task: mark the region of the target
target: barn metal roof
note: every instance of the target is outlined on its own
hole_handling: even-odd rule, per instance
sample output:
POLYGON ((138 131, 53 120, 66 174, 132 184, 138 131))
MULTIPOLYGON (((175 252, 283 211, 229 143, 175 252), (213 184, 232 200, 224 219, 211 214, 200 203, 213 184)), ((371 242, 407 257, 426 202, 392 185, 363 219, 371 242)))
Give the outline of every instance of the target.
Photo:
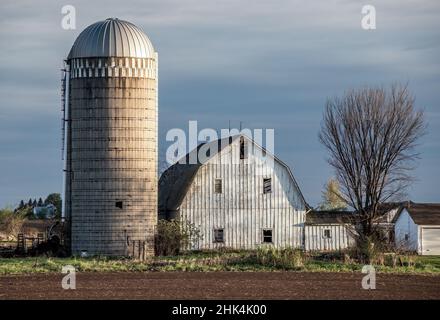
POLYGON ((121 57, 144 58, 154 58, 155 51, 151 42, 145 33, 139 28, 130 22, 113 18, 108 19, 94 23, 82 31, 75 41, 71 49, 67 59, 91 57, 121 57))
POLYGON ((201 163, 197 157, 199 150, 206 142, 199 145, 185 156, 185 164, 179 164, 180 160, 166 170, 161 176, 159 182, 159 212, 170 212, 177 211, 187 192, 196 174, 200 168, 216 154, 222 151, 227 146, 240 137, 243 137, 266 152, 266 154, 271 156, 280 164, 286 168, 293 182, 296 187, 302 201, 307 209, 310 208, 303 195, 289 167, 283 162, 264 148, 258 145, 255 141, 244 135, 240 134, 209 142, 207 143, 217 147, 210 150, 214 150, 205 162, 201 163), (189 159, 197 159, 196 164, 190 164, 189 159))

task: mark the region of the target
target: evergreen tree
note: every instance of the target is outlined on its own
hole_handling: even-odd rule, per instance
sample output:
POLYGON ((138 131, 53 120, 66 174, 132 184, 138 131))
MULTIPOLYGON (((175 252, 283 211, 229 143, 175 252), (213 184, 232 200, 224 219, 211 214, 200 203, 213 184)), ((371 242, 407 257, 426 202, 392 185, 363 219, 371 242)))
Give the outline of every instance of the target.
POLYGON ((43 201, 41 197, 40 197, 37 204, 39 206, 37 207, 42 207, 43 205, 43 201))

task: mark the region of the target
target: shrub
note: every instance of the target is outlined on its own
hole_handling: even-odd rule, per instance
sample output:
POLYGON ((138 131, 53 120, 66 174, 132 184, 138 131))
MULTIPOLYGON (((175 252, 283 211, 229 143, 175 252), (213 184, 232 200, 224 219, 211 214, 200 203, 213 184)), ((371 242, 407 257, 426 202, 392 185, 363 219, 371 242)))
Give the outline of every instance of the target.
POLYGON ((388 249, 381 238, 376 235, 366 237, 357 237, 355 246, 351 248, 351 256, 356 258, 359 263, 368 264, 383 264, 384 258, 384 254, 388 249))
POLYGON ((155 238, 155 250, 157 255, 162 255, 166 256, 179 254, 181 249, 188 249, 192 247, 201 239, 200 232, 195 226, 194 224, 172 219, 174 220, 158 220, 157 231, 155 238))
POLYGON ((304 266, 305 257, 303 252, 299 249, 288 248, 278 249, 271 246, 262 246, 257 249, 256 254, 256 259, 258 263, 264 266, 273 267, 281 269, 296 269, 300 268, 304 266))
POLYGON ((16 239, 17 235, 21 231, 24 221, 24 216, 18 213, 16 213, 10 209, 6 208, 0 210, 0 230, 8 239, 16 239))
POLYGON ((417 255, 416 252, 412 252, 407 250, 405 246, 399 244, 395 246, 395 247, 391 249, 385 259, 385 265, 388 266, 395 268, 396 267, 414 267, 417 259, 417 255))

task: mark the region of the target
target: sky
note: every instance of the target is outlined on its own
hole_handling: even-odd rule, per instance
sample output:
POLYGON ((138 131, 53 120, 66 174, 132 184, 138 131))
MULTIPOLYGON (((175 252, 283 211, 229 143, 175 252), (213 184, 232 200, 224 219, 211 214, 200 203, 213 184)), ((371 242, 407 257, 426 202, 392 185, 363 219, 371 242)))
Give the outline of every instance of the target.
POLYGON ((246 128, 273 128, 275 132, 275 154, 289 165, 307 201, 314 207, 321 201, 321 192, 326 181, 333 176, 333 169, 326 163, 327 153, 317 139, 326 99, 343 95, 347 90, 367 86, 388 86, 396 82, 407 83, 416 98, 416 106, 424 110, 429 132, 421 139, 418 151, 422 154, 414 174, 417 180, 408 191, 408 198, 420 202, 440 202, 440 18, 440 2, 436 0, 350 0, 289 1, 285 0, 183 0, 95 1, 1 0, 0 5, 0 182, 0 207, 17 205, 21 199, 44 197, 53 192, 62 192, 60 69, 75 39, 84 28, 97 21, 112 17, 130 21, 144 30, 159 53, 159 139, 161 158, 170 144, 164 137, 170 128, 188 129, 188 121, 197 119, 199 128, 228 128, 229 120, 236 128, 241 120, 246 128), (361 29, 362 6, 369 4, 376 7, 376 30, 361 29), (73 5, 76 10, 76 30, 64 30, 61 26, 63 5, 73 5))

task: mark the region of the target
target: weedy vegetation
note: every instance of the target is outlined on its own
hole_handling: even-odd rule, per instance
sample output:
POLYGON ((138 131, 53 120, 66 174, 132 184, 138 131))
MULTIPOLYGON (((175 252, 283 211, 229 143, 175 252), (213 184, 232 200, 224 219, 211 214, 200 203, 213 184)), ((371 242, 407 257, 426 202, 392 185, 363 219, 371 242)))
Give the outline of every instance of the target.
MULTIPOLYGON (((321 272, 361 272, 363 265, 350 258, 350 253, 344 252, 324 253, 305 253, 297 249, 288 248, 282 249, 276 249, 269 246, 250 251, 231 250, 227 249, 212 251, 183 252, 176 256, 154 256, 145 261, 138 261, 130 259, 120 258, 97 257, 81 258, 77 257, 63 258, 32 257, 26 258, 6 258, 0 259, 0 275, 42 273, 59 273, 64 265, 73 265, 78 272, 166 272, 180 271, 201 272, 230 271, 242 271, 246 272, 259 271, 269 271, 273 272, 288 271, 321 272)), ((374 265, 378 272, 387 273, 397 273, 440 274, 440 256, 420 256, 396 253, 385 255, 383 259, 379 259, 374 265)))

